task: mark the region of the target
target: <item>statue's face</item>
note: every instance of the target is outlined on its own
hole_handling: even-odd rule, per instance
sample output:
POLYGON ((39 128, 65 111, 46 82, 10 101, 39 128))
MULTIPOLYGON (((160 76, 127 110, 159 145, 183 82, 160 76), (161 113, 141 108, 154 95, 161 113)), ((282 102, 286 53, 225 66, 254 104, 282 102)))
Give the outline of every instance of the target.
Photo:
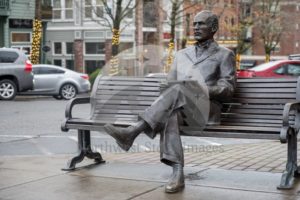
POLYGON ((204 13, 199 13, 201 14, 196 15, 194 19, 194 39, 198 41, 199 42, 203 42, 207 40, 212 38, 213 36, 212 28, 207 25, 206 22, 208 15, 204 13))

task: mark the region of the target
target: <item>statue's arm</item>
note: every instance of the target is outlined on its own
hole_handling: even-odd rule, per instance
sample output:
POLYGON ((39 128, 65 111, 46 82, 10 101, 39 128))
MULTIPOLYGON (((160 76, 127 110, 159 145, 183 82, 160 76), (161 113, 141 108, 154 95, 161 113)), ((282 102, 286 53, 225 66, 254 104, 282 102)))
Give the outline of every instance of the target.
POLYGON ((225 54, 221 62, 220 69, 220 75, 218 80, 215 85, 211 86, 209 86, 209 91, 210 99, 213 99, 219 101, 224 101, 228 100, 232 97, 235 87, 236 80, 235 59, 234 53, 230 50, 229 52, 225 54))

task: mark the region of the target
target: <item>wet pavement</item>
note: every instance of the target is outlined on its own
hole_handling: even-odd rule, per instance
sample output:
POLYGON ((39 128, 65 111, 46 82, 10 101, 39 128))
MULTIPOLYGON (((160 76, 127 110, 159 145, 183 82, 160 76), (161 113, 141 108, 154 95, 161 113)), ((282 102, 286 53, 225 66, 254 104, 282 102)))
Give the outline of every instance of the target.
MULTIPOLYGON (((185 173, 186 187, 182 192, 175 194, 168 194, 164 193, 164 185, 168 179, 171 173, 171 168, 162 164, 152 163, 153 164, 134 163, 130 163, 122 161, 113 160, 113 154, 107 157, 107 163, 95 165, 91 160, 85 159, 78 167, 75 171, 69 172, 61 171, 70 155, 38 156, 2 156, 0 164, 0 200, 16 200, 21 199, 25 200, 58 199, 121 199, 150 199, 200 199, 209 200, 218 199, 227 200, 241 199, 245 200, 250 199, 274 200, 275 199, 300 199, 300 187, 297 182, 295 189, 291 190, 277 190, 276 186, 280 183, 281 173, 221 169, 209 167, 189 165, 185 167, 185 173)), ((140 156, 137 154, 131 153, 127 153, 128 158, 140 156)))

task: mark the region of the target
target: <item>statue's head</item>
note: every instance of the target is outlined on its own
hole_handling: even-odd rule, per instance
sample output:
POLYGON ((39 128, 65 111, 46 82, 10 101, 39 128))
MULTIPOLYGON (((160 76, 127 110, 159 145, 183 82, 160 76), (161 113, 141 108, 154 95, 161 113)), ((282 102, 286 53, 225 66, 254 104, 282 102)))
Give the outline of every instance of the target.
POLYGON ((194 27, 194 36, 195 40, 199 42, 203 42, 207 40, 212 39, 214 35, 217 31, 219 26, 218 22, 218 18, 217 15, 216 15, 210 11, 206 10, 204 10, 200 12, 196 14, 196 15, 194 18, 194 23, 193 21, 194 27))

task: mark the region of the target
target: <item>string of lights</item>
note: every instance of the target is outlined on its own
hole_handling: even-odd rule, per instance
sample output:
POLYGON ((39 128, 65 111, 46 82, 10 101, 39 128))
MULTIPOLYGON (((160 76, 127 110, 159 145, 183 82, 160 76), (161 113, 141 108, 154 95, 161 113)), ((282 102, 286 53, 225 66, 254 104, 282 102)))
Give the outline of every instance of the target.
MULTIPOLYGON (((114 75, 118 74, 119 72, 119 61, 118 57, 114 56, 113 55, 110 61, 111 66, 110 68, 109 75, 113 76, 114 75)), ((112 40, 112 45, 119 45, 120 41, 120 31, 117 29, 113 29, 112 32, 113 33, 112 40)))
POLYGON ((173 61, 174 57, 173 58, 174 43, 175 42, 170 42, 168 48, 168 56, 166 64, 164 68, 164 72, 167 73, 168 73, 171 67, 171 65, 173 61))
POLYGON ((111 66, 109 71, 109 75, 111 76, 116 75, 119 73, 119 61, 118 57, 114 56, 113 55, 110 61, 110 66, 111 66))
POLYGON ((42 35, 42 21, 37 19, 35 19, 33 25, 32 48, 31 57, 30 57, 32 64, 37 64, 39 63, 40 51, 40 46, 42 35))
POLYGON ((117 29, 113 29, 112 32, 113 32, 112 41, 112 45, 118 45, 120 42, 120 31, 117 29))

